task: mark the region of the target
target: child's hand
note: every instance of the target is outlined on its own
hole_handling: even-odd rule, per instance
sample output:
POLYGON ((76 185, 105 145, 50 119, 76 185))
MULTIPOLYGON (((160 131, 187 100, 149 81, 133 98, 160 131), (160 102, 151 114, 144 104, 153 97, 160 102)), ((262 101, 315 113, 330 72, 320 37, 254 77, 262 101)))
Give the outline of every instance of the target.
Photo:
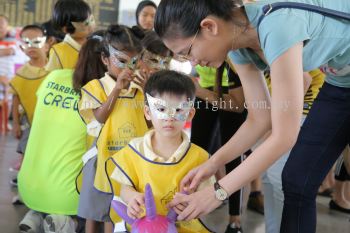
POLYGON ((150 76, 150 73, 146 70, 139 70, 137 74, 135 75, 135 79, 132 81, 141 87, 143 90, 144 88, 146 83, 150 76))
POLYGON ((5 76, 0 76, 0 84, 2 84, 6 86, 9 84, 9 81, 7 77, 5 76))
POLYGON ((144 194, 142 193, 137 193, 129 202, 127 208, 127 212, 128 216, 134 219, 137 219, 141 217, 143 213, 143 207, 145 203, 144 198, 144 194))
POLYGON ((127 89, 130 83, 133 79, 133 71, 132 71, 129 69, 124 69, 118 76, 116 81, 116 85, 115 88, 120 89, 118 90, 127 89))
POLYGON ((20 125, 15 123, 14 125, 13 123, 13 133, 15 138, 20 139, 21 135, 22 135, 22 131, 21 130, 20 125))

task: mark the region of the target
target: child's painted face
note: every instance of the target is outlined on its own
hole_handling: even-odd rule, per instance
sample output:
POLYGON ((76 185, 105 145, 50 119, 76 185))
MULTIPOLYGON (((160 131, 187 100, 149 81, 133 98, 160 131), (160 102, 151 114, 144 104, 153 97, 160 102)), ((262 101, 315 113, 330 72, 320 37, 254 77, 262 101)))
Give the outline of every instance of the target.
POLYGON ((85 38, 92 33, 95 29, 96 24, 94 16, 91 14, 85 21, 81 22, 71 22, 75 29, 75 32, 72 34, 70 35, 74 38, 85 38))
POLYGON ((104 58, 103 61, 107 66, 108 72, 111 76, 117 77, 123 70, 124 69, 136 70, 137 66, 138 66, 139 56, 137 52, 135 52, 121 51, 116 49, 111 45, 108 46, 110 56, 108 58, 104 58))
POLYGON ((192 102, 187 99, 186 96, 179 96, 172 94, 164 94, 161 96, 157 96, 153 97, 148 94, 146 94, 148 106, 145 106, 145 114, 147 120, 151 120, 154 127, 156 131, 165 136, 169 137, 177 135, 181 132, 186 122, 192 119, 195 111, 192 106, 192 102))
POLYGON ((147 50, 144 50, 142 53, 141 58, 144 64, 153 72, 159 71, 160 70, 169 69, 170 62, 172 58, 169 56, 163 56, 155 54, 147 50))
POLYGON ((44 36, 40 30, 34 29, 29 29, 22 32, 21 37, 21 44, 20 46, 26 55, 32 59, 38 58, 41 56, 46 56, 46 51, 47 53, 48 48, 46 44, 46 36, 44 36))

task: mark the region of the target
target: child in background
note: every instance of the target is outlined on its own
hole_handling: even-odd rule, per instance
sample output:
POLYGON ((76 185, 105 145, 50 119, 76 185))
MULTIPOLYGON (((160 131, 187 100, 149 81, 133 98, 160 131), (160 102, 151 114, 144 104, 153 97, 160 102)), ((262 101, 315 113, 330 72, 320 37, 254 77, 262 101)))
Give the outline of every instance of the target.
MULTIPOLYGON (((92 80, 99 77, 103 77, 107 70, 101 59, 102 54, 108 53, 103 45, 103 38, 105 31, 98 31, 88 38, 86 42, 82 47, 73 77, 73 87, 81 96, 81 88, 92 80)), ((86 233, 97 232, 98 225, 91 214, 93 213, 94 205, 98 206, 101 202, 100 198, 104 197, 95 190, 93 185, 95 173, 96 156, 91 158, 89 156, 95 147, 95 142, 92 148, 83 157, 83 161, 84 165, 77 179, 77 189, 80 194, 78 211, 78 215, 86 220, 86 224, 85 229, 86 233)), ((91 123, 87 125, 87 134, 95 141, 100 131, 95 132, 93 126, 91 129, 91 123)))
MULTIPOLYGON (((188 137, 183 131, 184 123, 192 119, 195 113, 192 103, 195 96, 195 86, 190 78, 174 71, 167 71, 165 70, 154 73, 148 80, 145 87, 145 94, 146 104, 144 111, 146 119, 151 120, 155 129, 146 133, 143 137, 134 139, 124 148, 112 157, 116 167, 110 177, 123 185, 119 194, 128 207, 127 210, 128 215, 134 219, 142 217, 144 204, 144 192, 145 184, 149 183, 152 188, 155 199, 158 214, 164 215, 168 212, 167 205, 172 199, 176 192, 180 191, 179 183, 183 177, 188 171, 206 161, 209 157, 208 153, 201 148, 191 143, 188 137)), ((179 222, 177 225, 179 232, 210 232, 199 220, 194 220, 189 222, 179 222)))
MULTIPOLYGON (((94 187, 98 190, 99 200, 106 200, 92 207, 91 204, 85 206, 86 208, 84 217, 101 222, 105 222, 105 232, 111 232, 113 227, 109 216, 110 202, 112 198, 111 189, 105 171, 105 163, 108 158, 126 145, 129 141, 135 137, 142 136, 148 129, 146 122, 143 115, 143 91, 141 87, 132 82, 135 78, 134 71, 138 63, 139 57, 142 47, 139 41, 135 36, 129 27, 118 25, 111 25, 107 31, 104 40, 104 51, 102 54, 102 60, 108 71, 103 78, 93 80, 86 84, 82 89, 81 95, 81 100, 79 104, 79 112, 87 125, 94 125, 97 138, 97 158, 96 173, 94 177, 94 187)), ((140 84, 144 81, 140 78, 136 78, 140 84)))
POLYGON ((61 31, 56 30, 53 25, 52 20, 49 20, 41 25, 41 27, 45 30, 47 38, 47 44, 48 44, 50 49, 55 44, 62 42, 65 36, 65 34, 61 31))
MULTIPOLYGON (((50 72, 43 82, 37 92, 37 102, 30 135, 22 167, 18 177, 19 191, 25 204, 31 209, 21 222, 20 227, 21 232, 43 232, 47 233, 60 232, 82 232, 83 224, 77 216, 79 200, 79 196, 76 190, 75 180, 82 168, 82 158, 87 149, 86 144, 86 127, 78 114, 78 105, 80 93, 73 89, 73 73, 73 69, 61 69, 50 72)), ((101 60, 101 52, 94 54, 101 43, 101 37, 93 35, 86 45, 82 49, 77 64, 75 74, 84 75, 88 73, 92 76, 98 76, 103 75, 105 70, 101 60), (99 63, 100 69, 94 71, 86 67, 92 68, 99 63)), ((87 76, 81 83, 86 82, 92 78, 87 76)))
POLYGON ((141 55, 141 59, 143 62, 148 68, 150 73, 164 69, 169 69, 170 62, 172 58, 172 52, 167 48, 154 31, 151 31, 146 33, 144 38, 142 40, 142 44, 144 48, 144 49, 141 55))
MULTIPOLYGON (((34 25, 27 25, 22 30, 20 34, 21 42, 21 48, 23 51, 30 59, 27 63, 17 70, 15 77, 11 80, 10 84, 13 95, 13 105, 12 109, 13 123, 13 128, 14 136, 18 139, 20 139, 17 150, 21 157, 17 164, 12 169, 17 170, 18 171, 20 167, 28 140, 30 128, 33 118, 37 98, 35 94, 41 83, 48 73, 44 68, 47 62, 47 57, 48 47, 46 43, 46 36, 44 31, 40 26, 34 25)), ((12 183, 17 185, 17 179, 13 179, 12 183)))
POLYGON ((52 22, 57 29, 66 33, 64 40, 60 43, 54 45, 50 52, 49 61, 46 68, 49 72, 56 69, 74 69, 78 58, 78 54, 82 45, 84 44, 88 35, 94 30, 95 22, 93 15, 91 14, 91 10, 88 4, 81 0, 77 0, 73 1, 69 0, 60 0, 55 4, 53 12, 52 22))

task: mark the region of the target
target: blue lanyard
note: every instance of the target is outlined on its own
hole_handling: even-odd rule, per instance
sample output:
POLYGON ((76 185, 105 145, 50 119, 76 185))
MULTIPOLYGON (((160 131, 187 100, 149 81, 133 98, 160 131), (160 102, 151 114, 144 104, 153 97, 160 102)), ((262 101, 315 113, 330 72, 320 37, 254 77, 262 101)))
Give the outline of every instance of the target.
POLYGON ((257 27, 258 28, 263 19, 269 14, 279 9, 284 8, 290 8, 304 10, 313 12, 321 14, 325 16, 330 17, 348 20, 350 21, 350 14, 345 12, 342 12, 331 9, 321 7, 309 4, 292 2, 275 2, 277 3, 267 4, 269 5, 264 5, 262 9, 264 13, 260 16, 257 27))

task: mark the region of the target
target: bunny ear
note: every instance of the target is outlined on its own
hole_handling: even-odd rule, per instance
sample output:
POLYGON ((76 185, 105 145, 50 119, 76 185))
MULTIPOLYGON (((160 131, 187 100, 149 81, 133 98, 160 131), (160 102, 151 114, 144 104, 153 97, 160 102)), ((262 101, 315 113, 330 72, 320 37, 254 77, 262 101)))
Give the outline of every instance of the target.
POLYGON ((134 220, 130 218, 127 214, 127 206, 120 202, 116 200, 112 200, 111 205, 113 209, 117 212, 117 214, 129 224, 132 225, 134 222, 134 220))
POLYGON ((168 218, 169 222, 174 223, 176 222, 178 214, 177 216, 177 213, 172 209, 174 208, 171 208, 168 213, 167 216, 167 220, 168 218))
POLYGON ((146 218, 150 220, 153 220, 156 216, 156 207, 155 203, 154 198, 151 187, 149 184, 146 184, 145 191, 145 198, 146 214, 146 218))

